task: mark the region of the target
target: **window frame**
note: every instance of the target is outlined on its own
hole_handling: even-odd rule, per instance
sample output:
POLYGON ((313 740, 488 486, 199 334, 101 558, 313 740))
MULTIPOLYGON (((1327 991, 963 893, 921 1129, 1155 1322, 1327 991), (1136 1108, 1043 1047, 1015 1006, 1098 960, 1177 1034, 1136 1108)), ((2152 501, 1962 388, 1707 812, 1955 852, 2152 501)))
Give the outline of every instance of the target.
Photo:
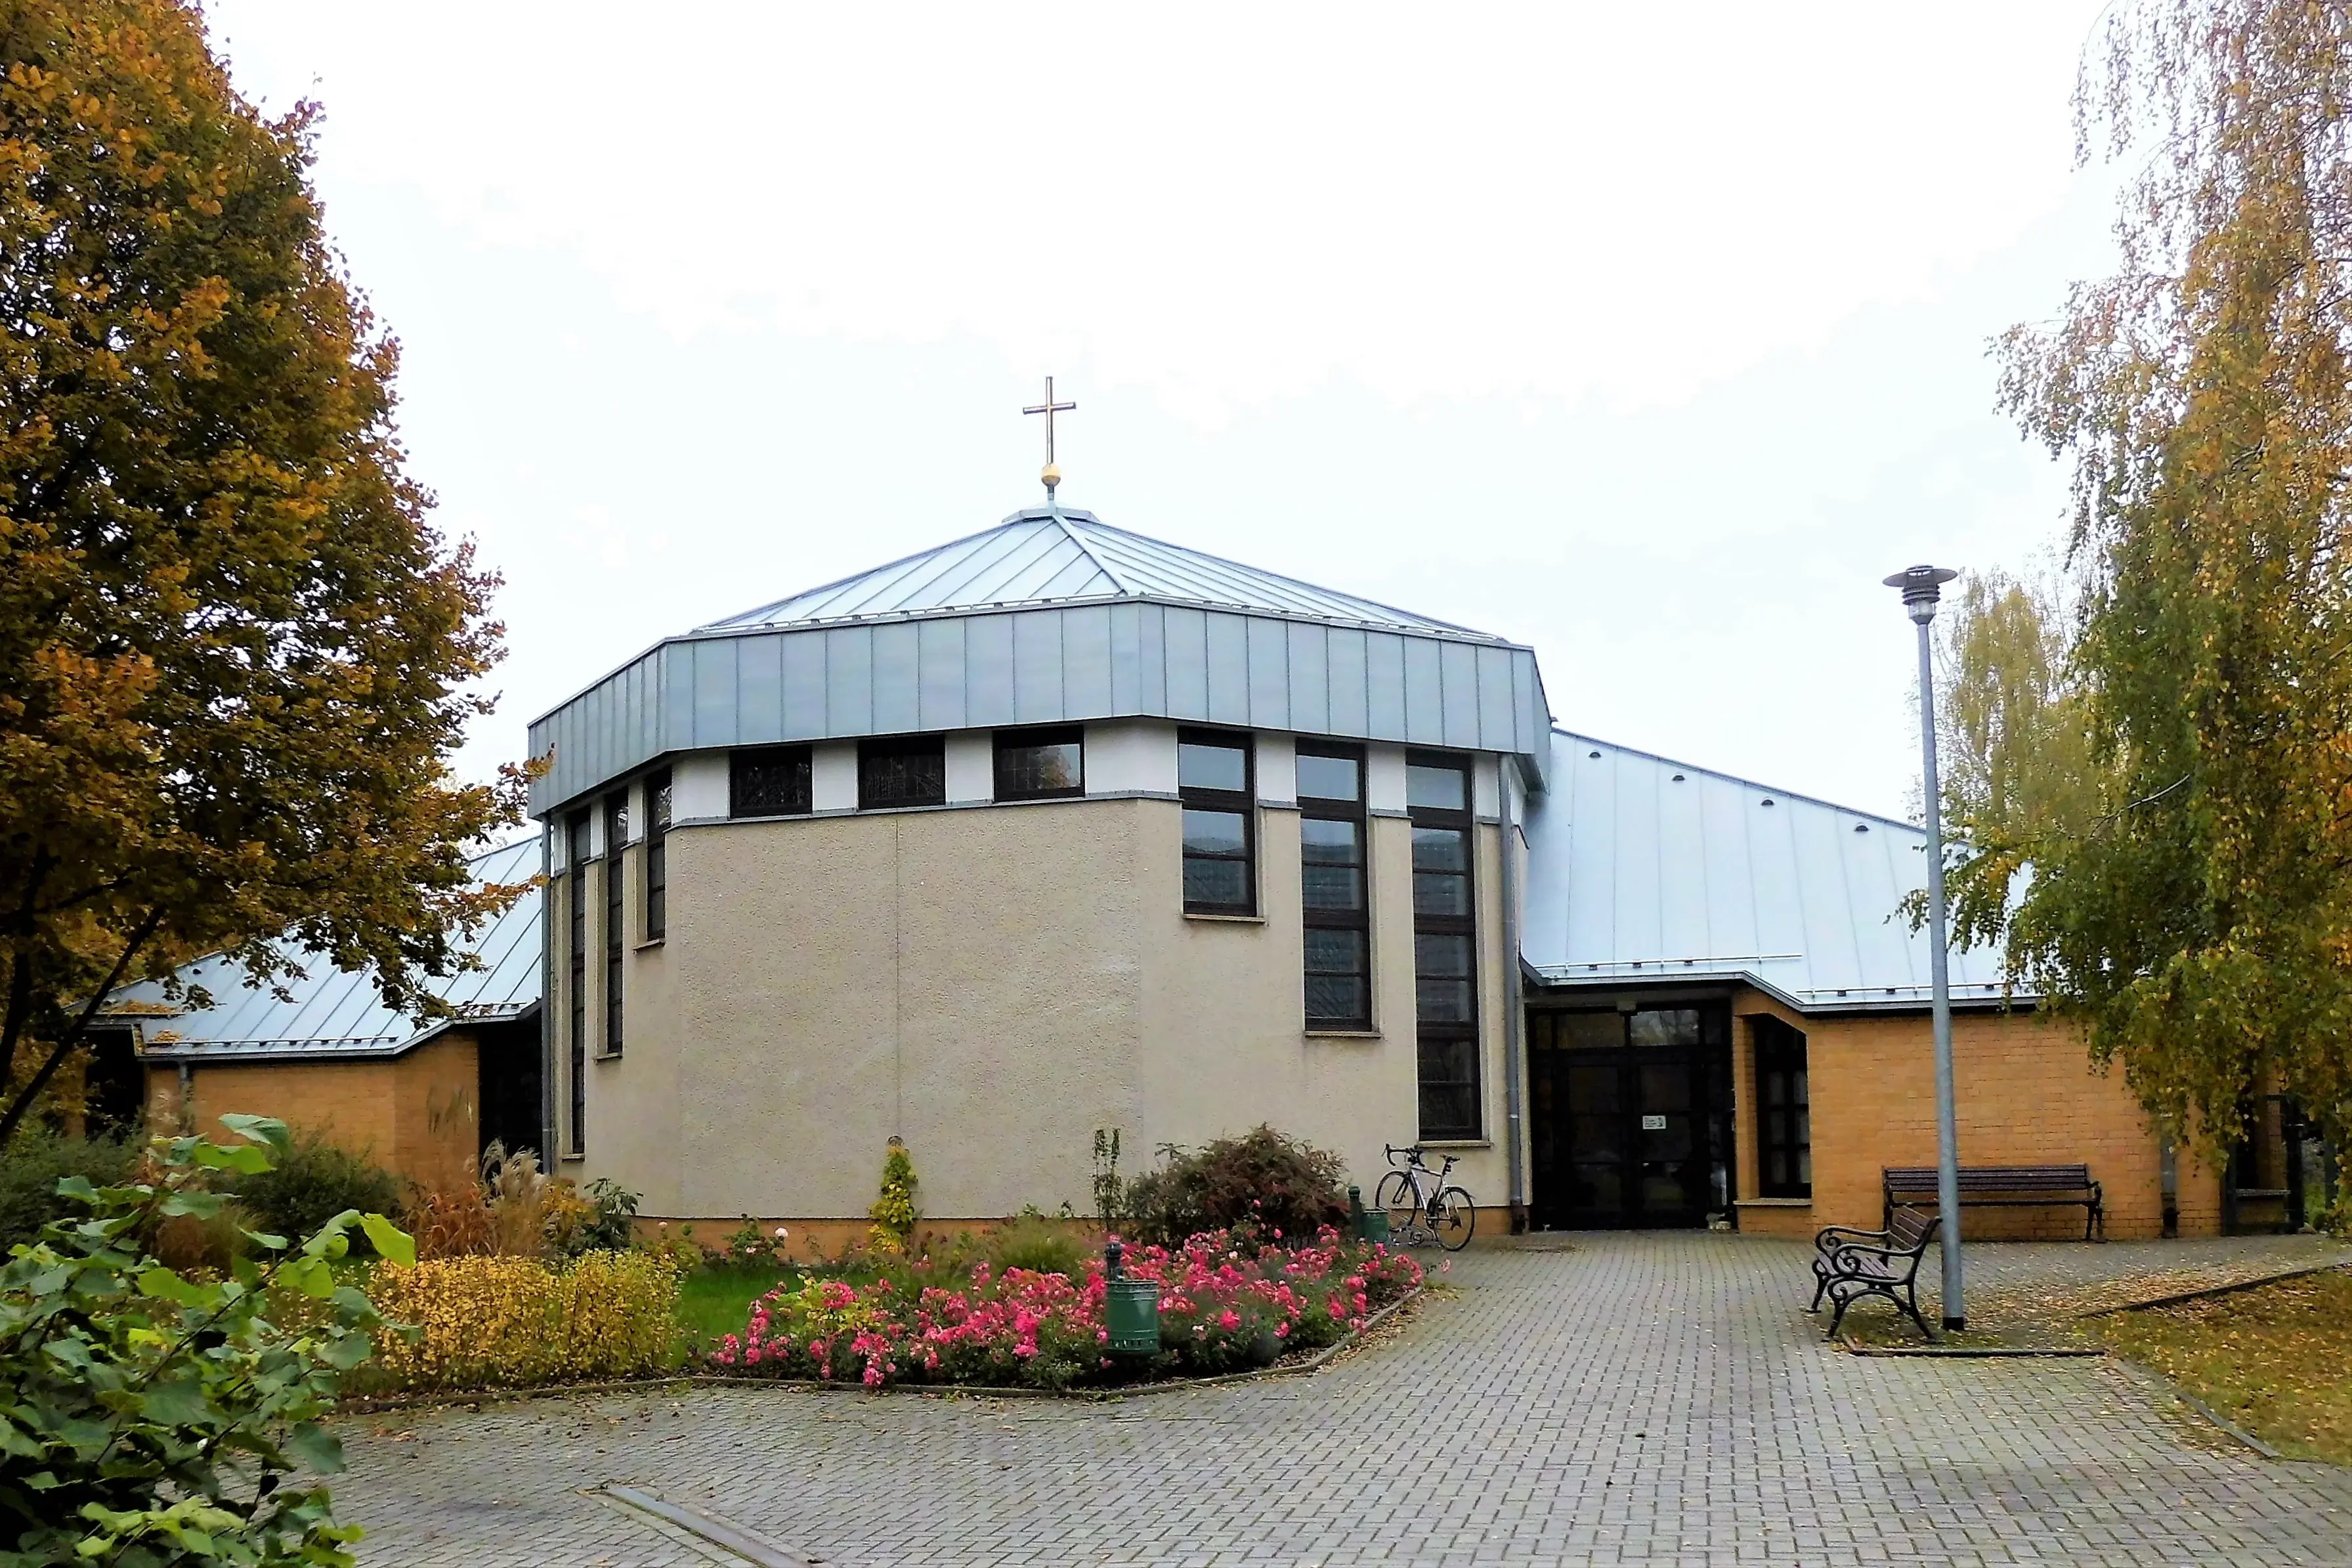
POLYGON ((1810 1079, 1807 1035, 1778 1019, 1766 1016, 1755 1019, 1751 1024, 1752 1059, 1751 1071, 1756 1094, 1755 1134, 1758 1153, 1758 1197, 1769 1198, 1811 1200, 1813 1186, 1810 1178, 1810 1079), (1786 1135, 1774 1137, 1770 1125, 1775 1106, 1768 1084, 1772 1074, 1792 1072, 1804 1092, 1791 1095, 1783 1107, 1792 1117, 1786 1135), (1773 1176, 1774 1155, 1786 1155, 1790 1179, 1776 1181, 1773 1176), (1804 1118, 1803 1136, 1796 1135, 1794 1118, 1801 1113, 1804 1118), (1795 1176, 1801 1169, 1804 1179, 1795 1176))
POLYGON ((1461 754, 1412 751, 1407 753, 1408 782, 1407 816, 1412 826, 1459 830, 1464 848, 1462 879, 1465 915, 1428 915, 1420 908, 1417 880, 1414 898, 1416 1085, 1419 1135, 1423 1142, 1477 1142, 1486 1138, 1477 915, 1475 778, 1474 758, 1461 754), (1460 1020, 1426 1019, 1420 997, 1420 938, 1426 936, 1465 936, 1469 950, 1467 1018, 1460 1020), (1459 772, 1463 781, 1461 809, 1414 806, 1410 800, 1410 769, 1417 767, 1459 772), (1433 1124, 1430 1117, 1432 1091, 1466 1096, 1470 1119, 1462 1124, 1433 1124), (1433 1070, 1450 1059, 1467 1061, 1467 1076, 1438 1075, 1433 1070))
POLYGON ((625 788, 608 796, 603 804, 606 850, 603 872, 604 975, 604 1017, 600 1055, 606 1057, 620 1057, 625 1044, 625 974, 626 945, 625 858, 628 830, 628 789, 625 788))
POLYGON ((997 801, 1010 801, 1081 798, 1086 792, 1085 732, 1082 726, 1062 726, 1019 729, 999 730, 992 732, 992 799, 997 801), (1078 749, 1078 780, 1074 786, 1028 789, 1006 788, 1003 759, 1007 751, 1049 745, 1076 745, 1078 749))
POLYGON ((566 824, 567 1011, 568 1115, 564 1144, 567 1156, 584 1155, 584 1123, 587 1052, 587 872, 592 860, 590 836, 591 812, 583 807, 570 813, 566 824))
POLYGON ((858 810, 865 811, 917 810, 946 805, 944 733, 929 733, 861 739, 858 743, 858 810), (869 797, 868 761, 889 757, 923 755, 927 753, 937 758, 939 764, 939 781, 936 798, 919 800, 876 800, 869 797))
POLYGON ((1367 801, 1368 762, 1364 747, 1337 742, 1300 741, 1294 755, 1350 761, 1356 768, 1356 797, 1351 802, 1308 795, 1302 785, 1295 789, 1301 826, 1302 1004, 1305 1029, 1309 1032, 1369 1033, 1375 1030, 1370 915, 1372 897, 1369 814, 1367 801), (1331 972, 1309 970, 1308 932, 1317 930, 1350 930, 1360 934, 1361 959, 1360 978, 1362 1004, 1360 1015, 1349 1018, 1319 1017, 1311 1011, 1314 974, 1331 972), (1307 860, 1305 823, 1313 820, 1351 822, 1356 831, 1359 900, 1353 912, 1317 906, 1307 898, 1307 883, 1310 865, 1336 863, 1307 860))
POLYGON ((1228 863, 1238 861, 1243 870, 1244 900, 1234 904, 1182 897, 1182 910, 1185 915, 1253 919, 1259 915, 1258 877, 1259 825, 1257 819, 1255 737, 1252 733, 1181 727, 1178 732, 1178 791, 1181 810, 1199 810, 1239 813, 1243 825, 1243 851, 1239 856, 1196 852, 1184 843, 1181 813, 1179 818, 1181 860, 1185 862, 1199 860, 1228 863), (1243 788, 1238 791, 1182 784, 1181 748, 1188 744, 1224 749, 1240 749, 1243 760, 1243 788))
POLYGON ((732 819, 754 820, 810 815, 814 810, 814 747, 805 745, 735 747, 729 756, 729 816, 732 819), (797 765, 801 772, 802 791, 797 800, 780 806, 761 806, 750 802, 746 773, 762 764, 797 765))
POLYGON ((643 837, 644 883, 644 940, 650 945, 667 940, 667 841, 673 821, 673 776, 667 767, 648 774, 646 779, 646 824, 643 837))

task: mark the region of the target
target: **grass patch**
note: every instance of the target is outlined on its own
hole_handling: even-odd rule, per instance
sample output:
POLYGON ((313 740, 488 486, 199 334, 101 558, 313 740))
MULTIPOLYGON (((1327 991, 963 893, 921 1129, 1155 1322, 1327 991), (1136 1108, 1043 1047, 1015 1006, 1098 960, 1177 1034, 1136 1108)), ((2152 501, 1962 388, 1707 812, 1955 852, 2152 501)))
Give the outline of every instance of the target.
POLYGON ((2352 1273, 2333 1270, 2179 1305, 2117 1313, 2096 1321, 2098 1333, 2120 1354, 2156 1369, 2288 1456, 2352 1465, 2352 1273))
POLYGON ((772 1267, 740 1268, 721 1264, 695 1269, 681 1282, 676 1312, 682 1349, 690 1354, 711 1347, 724 1333, 742 1333, 753 1301, 782 1282, 797 1289, 803 1279, 798 1270, 779 1270, 772 1267))

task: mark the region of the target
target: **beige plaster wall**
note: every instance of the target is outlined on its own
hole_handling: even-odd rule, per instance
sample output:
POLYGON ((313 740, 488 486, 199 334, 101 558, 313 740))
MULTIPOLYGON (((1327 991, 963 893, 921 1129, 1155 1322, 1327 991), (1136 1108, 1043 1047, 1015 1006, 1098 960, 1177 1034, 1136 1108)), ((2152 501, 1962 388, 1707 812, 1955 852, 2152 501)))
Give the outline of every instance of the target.
MULTIPOLYGON (((1371 821, 1376 1031, 1370 1036, 1307 1036, 1303 1021, 1297 813, 1279 806, 1260 810, 1260 919, 1213 921, 1181 913, 1181 809, 1174 801, 1124 798, 684 826, 670 835, 668 939, 630 956, 627 1056, 590 1064, 587 1159, 566 1168, 642 1190, 648 1218, 851 1218, 870 1205, 888 1136, 905 1136, 922 1178, 921 1208, 931 1220, 996 1218, 1026 1205, 1089 1207, 1094 1129, 1120 1128, 1131 1176, 1165 1143, 1194 1145, 1265 1122, 1341 1153, 1368 1193, 1385 1166, 1381 1146, 1416 1134, 1410 830, 1399 817, 1371 821)), ((1478 831, 1487 1134, 1499 1141, 1504 1124, 1499 835, 1487 825, 1478 831)), ((1457 1178, 1490 1207, 1506 1201, 1500 1142, 1465 1149, 1457 1178)))

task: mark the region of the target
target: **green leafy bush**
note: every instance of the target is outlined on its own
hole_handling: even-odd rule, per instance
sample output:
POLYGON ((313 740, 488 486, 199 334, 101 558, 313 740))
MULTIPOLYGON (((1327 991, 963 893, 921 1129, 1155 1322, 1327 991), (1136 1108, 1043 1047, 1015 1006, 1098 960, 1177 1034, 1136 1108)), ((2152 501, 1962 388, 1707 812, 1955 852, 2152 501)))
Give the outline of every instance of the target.
POLYGON ((1165 1165, 1128 1183, 1124 1196, 1131 1238, 1172 1249, 1197 1233, 1229 1228, 1255 1242, 1307 1241, 1325 1225, 1344 1226, 1349 1211, 1341 1191, 1346 1169, 1340 1157, 1262 1125, 1242 1136, 1217 1140, 1194 1152, 1167 1146, 1165 1165))
POLYGON ((81 1176, 95 1186, 109 1186, 128 1178, 137 1162, 138 1149, 126 1140, 67 1137, 29 1127, 21 1130, 0 1154, 0 1254, 18 1244, 35 1241, 45 1225, 79 1211, 75 1205, 57 1195, 60 1179, 81 1176))
POLYGON ((887 1251, 903 1251, 912 1236, 919 1216, 915 1198, 919 1181, 904 1143, 895 1135, 889 1141, 878 1197, 869 1212, 875 1242, 887 1251))
POLYGON ((1090 1252, 1066 1227, 1033 1212, 1011 1219, 989 1237, 985 1254, 997 1270, 1016 1269, 1078 1277, 1090 1252))
POLYGON ((87 1211, 83 1218, 54 1222, 0 1267, 0 1563, 32 1565, 87 1561, 133 1568, 215 1563, 350 1565, 357 1528, 334 1524, 325 1487, 285 1484, 298 1467, 322 1475, 341 1469, 340 1442, 320 1426, 344 1374, 369 1356, 381 1319, 364 1294, 333 1278, 356 1228, 388 1260, 413 1257, 407 1239, 381 1214, 338 1213, 298 1246, 275 1234, 250 1233, 254 1257, 236 1260, 226 1279, 194 1281, 157 1262, 140 1243, 165 1219, 214 1216, 223 1200, 200 1187, 209 1173, 257 1176, 291 1151, 283 1123, 230 1115, 221 1120, 247 1142, 229 1147, 192 1136, 155 1144, 156 1179, 100 1188, 80 1175, 64 1178, 58 1191, 87 1211), (272 1319, 282 1303, 306 1320, 298 1332, 272 1319))
POLYGON ((335 1215, 348 1211, 395 1215, 401 1212, 402 1186, 397 1178, 364 1156, 330 1143, 322 1134, 305 1133, 268 1168, 256 1174, 238 1174, 220 1184, 257 1221, 260 1228, 289 1236, 309 1235, 335 1215))

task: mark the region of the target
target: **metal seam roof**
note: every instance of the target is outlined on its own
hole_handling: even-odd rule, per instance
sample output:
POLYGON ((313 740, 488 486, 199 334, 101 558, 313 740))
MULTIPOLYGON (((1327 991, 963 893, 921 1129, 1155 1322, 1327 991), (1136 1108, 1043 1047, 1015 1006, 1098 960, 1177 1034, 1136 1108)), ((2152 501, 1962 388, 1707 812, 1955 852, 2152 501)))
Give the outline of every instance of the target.
MULTIPOLYGON (((1528 871, 1521 957, 1544 981, 1559 986, 1681 980, 1747 980, 1811 1010, 1919 1005, 1929 995, 1927 940, 1897 914, 1900 899, 1926 883, 1925 831, 1909 824, 1555 728, 1553 789, 1529 804, 1528 871)), ((2003 998, 2000 955, 1986 948, 1956 948, 1950 957, 1954 1000, 1981 1003, 2003 998)))
POLYGON ((1015 514, 996 527, 708 624, 698 630, 706 633, 814 625, 885 617, 905 619, 1045 604, 1117 600, 1156 600, 1500 643, 1489 634, 1106 525, 1083 509, 1033 508, 1015 514))
MULTIPOLYGON (((280 948, 306 969, 302 978, 281 981, 288 997, 247 983, 242 967, 211 954, 177 971, 182 986, 201 986, 212 994, 212 1006, 190 1013, 166 998, 162 982, 145 981, 118 989, 111 999, 116 1010, 129 1004, 145 1029, 148 1054, 163 1057, 270 1054, 294 1051, 311 1055, 395 1054, 448 1028, 450 1022, 399 1014, 384 1005, 370 970, 335 970, 322 958, 282 939, 280 948)), ((481 957, 482 969, 458 972, 429 983, 435 993, 469 1018, 517 1017, 539 1004, 541 986, 540 889, 532 888, 458 948, 481 957)), ((472 862, 478 883, 527 882, 539 872, 539 841, 533 837, 483 853, 472 862)))

